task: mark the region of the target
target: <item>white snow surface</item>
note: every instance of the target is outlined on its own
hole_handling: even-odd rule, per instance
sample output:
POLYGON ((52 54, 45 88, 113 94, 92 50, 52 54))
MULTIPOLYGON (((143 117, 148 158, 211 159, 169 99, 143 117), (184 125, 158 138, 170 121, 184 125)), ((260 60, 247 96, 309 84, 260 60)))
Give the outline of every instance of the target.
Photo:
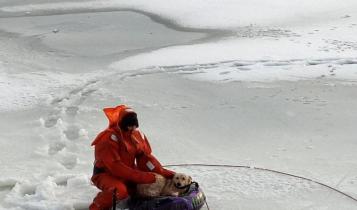
POLYGON ((9 111, 34 108, 32 107, 47 103, 53 99, 53 97, 58 97, 59 92, 65 92, 64 89, 70 90, 83 85, 90 81, 88 76, 84 79, 79 75, 68 74, 59 72, 60 73, 42 72, 18 73, 13 74, 4 72, 1 72, 0 81, 0 86, 1 90, 0 95, 1 100, 0 105, 0 111, 9 111))
MULTIPOLYGON (((149 138, 156 154, 163 163, 199 162, 257 165, 311 178, 330 185, 357 198, 357 185, 355 129, 356 120, 357 40, 357 1, 353 0, 288 0, 250 0, 202 0, 190 1, 154 0, 116 1, 112 0, 53 2, 18 0, 13 4, 0 0, 0 13, 2 20, 16 16, 28 19, 31 26, 32 16, 53 14, 60 19, 62 14, 128 10, 141 11, 156 15, 160 21, 178 30, 182 27, 211 30, 201 32, 226 34, 196 42, 147 50, 121 60, 107 63, 105 68, 94 72, 86 73, 60 68, 56 59, 79 56, 82 60, 95 53, 90 52, 80 55, 55 53, 72 45, 65 29, 61 29, 61 20, 49 34, 61 33, 61 37, 56 37, 56 43, 64 42, 62 49, 53 49, 48 53, 36 48, 36 43, 46 44, 35 29, 30 35, 19 27, 11 32, 11 24, 5 28, 10 33, 15 33, 21 38, 0 37, 0 112, 2 113, 0 139, 1 148, 0 209, 21 210, 85 210, 98 191, 90 182, 94 150, 90 146, 91 141, 107 124, 101 108, 124 103, 132 104, 139 114, 141 126, 149 138), (30 40, 30 47, 22 45, 22 40, 30 40), (34 37, 41 41, 32 43, 34 37)), ((256 170, 252 165, 251 169, 223 169, 200 167, 174 167, 173 169, 191 174, 201 185, 206 193, 211 209, 229 210, 244 209, 343 209, 350 210, 357 209, 356 202, 344 195, 313 182, 270 172, 256 170)), ((47 30, 53 26, 45 21, 36 24, 47 30)), ((102 22, 111 26, 114 22, 102 22)))

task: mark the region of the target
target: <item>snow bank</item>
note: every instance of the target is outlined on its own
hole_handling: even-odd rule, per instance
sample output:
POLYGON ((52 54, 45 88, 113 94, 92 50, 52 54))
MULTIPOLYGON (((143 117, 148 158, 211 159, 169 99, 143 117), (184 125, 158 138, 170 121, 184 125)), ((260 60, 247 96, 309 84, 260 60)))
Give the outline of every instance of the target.
POLYGON ((357 33, 357 27, 352 20, 343 20, 320 26, 313 26, 289 30, 269 28, 264 29, 248 28, 237 32, 237 36, 246 36, 244 37, 235 37, 215 42, 164 48, 152 52, 136 55, 114 63, 109 66, 115 70, 132 70, 145 68, 157 69, 185 74, 193 78, 214 81, 266 81, 311 79, 328 76, 339 79, 356 80, 357 76, 356 66, 357 62, 357 38, 351 35, 357 33), (331 30, 336 24, 338 28, 331 30))
POLYGON ((305 0, 291 0, 287 1, 283 0, 271 0, 273 1, 257 0, 246 1, 242 0, 198 0, 194 1, 186 0, 179 1, 171 0, 157 0, 147 1, 143 0, 129 1, 99 0, 101 1, 69 2, 39 4, 32 4, 20 6, 2 7, 0 10, 6 12, 26 12, 58 10, 74 10, 97 9, 111 9, 115 8, 120 9, 134 9, 143 11, 153 13, 170 20, 182 26, 200 28, 218 28, 222 29, 233 28, 253 24, 275 25, 276 24, 286 24, 292 21, 297 21, 302 19, 310 22, 312 18, 325 21, 332 17, 325 15, 330 14, 340 16, 347 12, 350 12, 353 7, 357 6, 357 2, 353 0, 346 0, 342 2, 334 0, 317 0, 313 1, 305 0))
POLYGON ((344 63, 345 59, 322 59, 320 60, 277 60, 273 61, 269 60, 251 61, 233 61, 221 63, 214 63, 191 65, 187 65, 172 67, 168 66, 158 68, 160 69, 171 72, 180 74, 194 79, 206 81, 228 82, 235 81, 246 81, 259 82, 263 81, 267 82, 282 81, 293 81, 315 79, 337 79, 349 81, 357 81, 357 74, 356 70, 357 66, 357 59, 351 59, 347 61, 353 62, 353 64, 348 64, 344 63))
MULTIPOLYGON (((337 54, 321 51, 317 51, 315 47, 311 47, 292 42, 288 39, 283 39, 278 41, 266 39, 230 39, 212 43, 208 43, 192 45, 180 46, 166 48, 151 52, 130 57, 121 61, 112 64, 110 67, 120 69, 136 69, 151 66, 168 66, 194 64, 236 60, 250 60, 253 62, 259 60, 287 60, 311 58, 316 58, 333 57, 337 54)), ((349 53, 345 55, 352 56, 355 54, 349 53)))

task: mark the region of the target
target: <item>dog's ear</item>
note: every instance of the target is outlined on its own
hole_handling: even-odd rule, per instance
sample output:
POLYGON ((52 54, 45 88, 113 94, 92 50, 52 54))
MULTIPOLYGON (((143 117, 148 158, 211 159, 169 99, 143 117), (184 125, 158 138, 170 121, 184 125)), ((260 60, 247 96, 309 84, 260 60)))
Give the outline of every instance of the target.
POLYGON ((189 183, 192 183, 192 177, 190 175, 188 179, 189 183))

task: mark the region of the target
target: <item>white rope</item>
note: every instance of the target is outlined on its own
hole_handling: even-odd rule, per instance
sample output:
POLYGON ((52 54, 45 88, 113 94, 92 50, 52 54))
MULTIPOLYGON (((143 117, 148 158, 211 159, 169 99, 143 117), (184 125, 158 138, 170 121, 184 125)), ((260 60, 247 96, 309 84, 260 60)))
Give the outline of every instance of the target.
MULTIPOLYGON (((304 177, 288 173, 275 170, 257 167, 246 166, 242 165, 238 165, 220 164, 211 164, 193 163, 190 163, 186 164, 174 164, 164 165, 164 167, 177 167, 194 166, 213 167, 233 168, 243 168, 259 170, 264 171, 268 171, 274 173, 285 175, 301 179, 305 180, 318 184, 336 192, 337 192, 347 197, 352 200, 357 202, 357 199, 350 195, 337 189, 326 184, 322 183, 318 181, 313 180, 309 178, 304 177)), ((209 208, 206 201, 206 204, 209 210, 209 208)))

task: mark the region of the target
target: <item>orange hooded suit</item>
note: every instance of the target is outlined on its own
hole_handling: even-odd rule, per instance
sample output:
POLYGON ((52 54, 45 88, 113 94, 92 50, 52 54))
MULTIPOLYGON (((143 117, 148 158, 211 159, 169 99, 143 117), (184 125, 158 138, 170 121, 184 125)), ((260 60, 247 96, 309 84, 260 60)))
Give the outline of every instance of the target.
POLYGON ((109 121, 109 127, 100 133, 93 142, 91 146, 95 146, 95 153, 94 172, 92 178, 92 182, 103 192, 99 192, 90 206, 90 210, 100 210, 109 209, 112 204, 112 193, 116 189, 116 196, 118 200, 125 199, 135 191, 135 184, 140 184, 153 183, 155 180, 155 176, 152 172, 160 174, 167 178, 172 178, 175 173, 163 168, 160 163, 151 153, 151 147, 145 135, 137 129, 133 131, 122 131, 118 126, 125 115, 134 111, 125 105, 121 105, 114 108, 105 108, 104 111, 109 121))

